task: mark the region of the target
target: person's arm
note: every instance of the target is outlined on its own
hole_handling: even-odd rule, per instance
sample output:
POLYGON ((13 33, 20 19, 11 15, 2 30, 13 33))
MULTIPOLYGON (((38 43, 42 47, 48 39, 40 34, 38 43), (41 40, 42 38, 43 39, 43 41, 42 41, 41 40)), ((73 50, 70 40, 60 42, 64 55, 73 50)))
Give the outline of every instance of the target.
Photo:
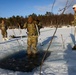
POLYGON ((8 27, 5 23, 5 28, 7 31, 8 27))
POLYGON ((72 21, 71 24, 71 26, 74 26, 74 21, 72 21))
POLYGON ((25 28, 26 30, 27 26, 27 22, 26 24, 25 22, 23 28, 25 28))
POLYGON ((73 22, 73 25, 76 26, 76 18, 73 22))
POLYGON ((38 25, 39 31, 42 27, 43 28, 42 24, 43 23, 39 22, 38 25))
POLYGON ((76 26, 76 12, 74 15, 74 19, 71 23, 72 26, 76 26))
POLYGON ((76 26, 76 14, 75 12, 74 17, 73 25, 76 26))

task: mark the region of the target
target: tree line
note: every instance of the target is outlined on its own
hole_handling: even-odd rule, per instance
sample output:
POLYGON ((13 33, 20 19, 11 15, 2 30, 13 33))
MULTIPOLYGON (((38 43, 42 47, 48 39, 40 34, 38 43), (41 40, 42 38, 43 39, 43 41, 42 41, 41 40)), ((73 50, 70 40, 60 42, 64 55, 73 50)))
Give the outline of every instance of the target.
MULTIPOLYGON (((44 15, 38 15, 38 17, 35 13, 31 14, 31 15, 34 19, 35 20, 39 20, 42 24, 44 26, 54 26, 59 25, 60 27, 64 25, 71 25, 71 21, 72 22, 74 18, 73 14, 69 13, 70 14, 59 14, 61 15, 57 14, 54 14, 50 12, 46 12, 46 14, 44 15)), ((2 19, 3 19, 8 27, 11 28, 18 28, 20 26, 22 29, 25 22, 27 22, 28 17, 26 15, 25 17, 17 15, 18 16, 13 16, 8 18, 4 18, 0 17, 0 24, 2 19)), ((29 16, 30 16, 30 15, 29 15, 29 16)))

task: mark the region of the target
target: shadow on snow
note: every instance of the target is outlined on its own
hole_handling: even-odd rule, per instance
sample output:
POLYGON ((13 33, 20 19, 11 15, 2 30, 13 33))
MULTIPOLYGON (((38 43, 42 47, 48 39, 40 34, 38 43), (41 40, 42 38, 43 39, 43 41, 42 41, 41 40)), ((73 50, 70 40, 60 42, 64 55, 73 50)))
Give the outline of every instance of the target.
POLYGON ((75 45, 75 36, 72 34, 70 34, 73 44, 75 45))
MULTIPOLYGON (((46 45, 51 41, 52 37, 47 37, 47 39, 42 42, 42 45, 46 45)), ((57 36, 54 36, 55 39, 57 36)))
MULTIPOLYGON (((67 50, 66 48, 64 58, 65 60, 67 65, 68 71, 68 75, 75 75, 76 73, 76 57, 75 59, 76 55, 76 52, 73 51, 72 48, 71 44, 68 44, 67 46, 67 50)), ((72 38, 74 38, 73 35, 72 36, 71 34, 72 38)))

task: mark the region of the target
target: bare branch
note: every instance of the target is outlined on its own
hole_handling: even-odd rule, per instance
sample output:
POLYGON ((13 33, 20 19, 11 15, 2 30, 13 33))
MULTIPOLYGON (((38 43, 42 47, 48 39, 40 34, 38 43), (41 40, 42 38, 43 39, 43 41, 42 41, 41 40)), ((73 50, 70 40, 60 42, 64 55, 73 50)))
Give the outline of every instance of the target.
POLYGON ((51 10, 51 12, 53 12, 53 8, 56 1, 57 0, 54 0, 51 10))
POLYGON ((69 1, 67 0, 65 7, 59 10, 59 12, 62 11, 64 11, 60 14, 62 14, 66 11, 65 10, 72 6, 72 4, 73 0, 71 1, 69 5, 68 4, 69 1))

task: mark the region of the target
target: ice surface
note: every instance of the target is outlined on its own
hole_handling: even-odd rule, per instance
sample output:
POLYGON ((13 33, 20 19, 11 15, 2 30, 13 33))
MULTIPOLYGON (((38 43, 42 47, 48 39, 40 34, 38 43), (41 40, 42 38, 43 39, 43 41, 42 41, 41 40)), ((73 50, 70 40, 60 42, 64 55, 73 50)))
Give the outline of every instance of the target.
MULTIPOLYGON (((74 27, 70 27, 66 28, 58 28, 57 32, 56 33, 52 43, 49 49, 50 52, 51 50, 51 54, 46 60, 43 64, 41 71, 41 74, 44 75, 76 75, 76 51, 73 51, 72 48, 73 47, 75 42, 74 31, 74 27), (62 38, 61 36, 62 34, 62 38), (63 37, 63 41, 62 39, 63 37)), ((0 44, 0 59, 1 59, 9 55, 19 51, 22 50, 26 50, 27 48, 27 37, 23 38, 22 38, 17 41, 18 40, 9 42, 8 43, 0 44)), ((38 50, 42 49, 46 51, 50 40, 51 40, 53 34, 55 30, 55 28, 51 28, 47 27, 49 28, 43 28, 39 31, 41 31, 41 33, 38 39, 38 50)), ((22 72, 16 71, 16 72, 8 70, 5 70, 0 68, 0 75, 39 75, 40 73, 40 67, 35 68, 32 72, 22 72)), ((28 35, 26 33, 26 30, 23 29, 21 34, 19 33, 21 32, 17 29, 14 29, 14 33, 15 31, 16 35, 28 35)), ((13 31, 13 30, 8 30, 8 38, 9 36, 14 34, 13 31)), ((0 35, 0 42, 2 42, 2 35, 0 35)))

